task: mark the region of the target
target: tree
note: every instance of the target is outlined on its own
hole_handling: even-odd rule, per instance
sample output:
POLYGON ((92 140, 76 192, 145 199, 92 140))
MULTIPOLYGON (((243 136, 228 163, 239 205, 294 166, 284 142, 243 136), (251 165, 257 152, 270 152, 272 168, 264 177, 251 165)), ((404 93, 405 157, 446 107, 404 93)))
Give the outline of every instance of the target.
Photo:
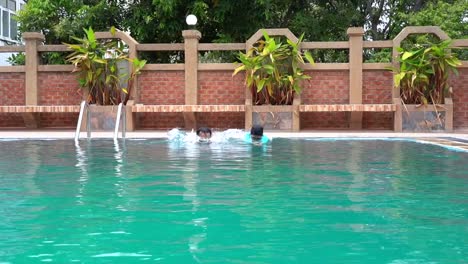
POLYGON ((71 41, 71 36, 81 35, 83 29, 92 26, 95 30, 102 31, 108 31, 113 24, 118 25, 122 18, 122 14, 120 10, 123 6, 123 0, 76 0, 72 1, 66 0, 29 0, 23 9, 19 11, 16 18, 19 23, 19 29, 20 33, 27 32, 40 32, 44 34, 48 44, 57 44, 71 41))
MULTIPOLYGON (((29 0, 24 10, 20 11, 18 17, 20 32, 39 31, 46 35, 46 43, 55 43, 70 42, 70 36, 80 36, 83 28, 91 27, 96 31, 107 31, 112 26, 129 33, 140 43, 173 43, 182 41, 181 31, 188 28, 185 22, 185 17, 192 12, 198 17, 197 29, 202 32, 201 42, 244 42, 260 28, 272 28, 287 27, 298 36, 304 33, 304 41, 326 41, 347 40, 346 29, 351 26, 364 27, 366 39, 375 40, 393 39, 405 25, 439 25, 453 37, 466 36, 467 27, 466 16, 467 0, 255 0, 236 0, 230 1, 212 0, 51 0, 29 0)), ((343 51, 318 51, 318 55, 314 54, 318 61, 330 61, 347 57, 343 51)))
POLYGON ((468 1, 464 0, 457 0, 448 2, 440 1, 428 4, 427 7, 418 12, 410 13, 401 13, 400 16, 406 21, 405 25, 418 26, 428 26, 437 25, 443 30, 452 38, 468 38, 468 1))

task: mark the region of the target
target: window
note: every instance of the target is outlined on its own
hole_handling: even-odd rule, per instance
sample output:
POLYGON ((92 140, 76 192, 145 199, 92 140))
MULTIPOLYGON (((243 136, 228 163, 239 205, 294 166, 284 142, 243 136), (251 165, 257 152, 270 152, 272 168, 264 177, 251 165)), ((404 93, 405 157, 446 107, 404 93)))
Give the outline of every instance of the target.
POLYGON ((15 0, 0 0, 0 42, 9 41, 16 41, 17 39, 18 22, 14 19, 16 11, 18 10, 17 5, 18 3, 23 4, 25 3, 22 1, 18 2, 15 0))
POLYGON ((14 0, 8 0, 8 6, 7 8, 13 11, 16 11, 16 1, 14 0))
POLYGON ((17 34, 18 33, 17 30, 17 22, 14 18, 14 17, 15 16, 10 14, 10 38, 16 40, 17 34))
POLYGON ((2 13, 2 35, 5 37, 9 37, 9 12, 5 10, 3 10, 2 13))

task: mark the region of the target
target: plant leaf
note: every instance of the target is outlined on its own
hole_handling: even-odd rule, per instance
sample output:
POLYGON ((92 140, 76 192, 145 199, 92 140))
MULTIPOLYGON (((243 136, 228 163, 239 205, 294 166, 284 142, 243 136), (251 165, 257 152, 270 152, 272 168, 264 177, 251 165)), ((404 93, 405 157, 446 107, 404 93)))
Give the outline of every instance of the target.
POLYGON ((257 84, 257 93, 261 91, 262 90, 264 86, 266 81, 265 79, 262 79, 258 81, 257 84))
POLYGON ((232 76, 233 76, 240 72, 240 71, 244 71, 246 68, 246 66, 244 65, 240 65, 242 66, 237 67, 233 73, 232 76))
POLYGON ((309 63, 313 64, 315 63, 313 58, 310 52, 309 51, 305 51, 304 54, 304 55, 306 59, 309 63))

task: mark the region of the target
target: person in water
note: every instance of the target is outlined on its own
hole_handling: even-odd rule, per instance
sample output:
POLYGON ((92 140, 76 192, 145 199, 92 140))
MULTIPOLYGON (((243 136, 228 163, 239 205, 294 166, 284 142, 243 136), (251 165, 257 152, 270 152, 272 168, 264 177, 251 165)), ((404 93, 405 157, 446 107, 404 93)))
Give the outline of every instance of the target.
POLYGON ((253 125, 251 129, 250 134, 246 134, 245 139, 246 142, 253 143, 267 143, 269 140, 269 138, 264 135, 263 134, 263 127, 260 125, 253 125))
POLYGON ((212 132, 210 128, 206 127, 199 127, 201 128, 197 129, 196 134, 198 137, 198 141, 200 142, 209 143, 212 135, 212 132))

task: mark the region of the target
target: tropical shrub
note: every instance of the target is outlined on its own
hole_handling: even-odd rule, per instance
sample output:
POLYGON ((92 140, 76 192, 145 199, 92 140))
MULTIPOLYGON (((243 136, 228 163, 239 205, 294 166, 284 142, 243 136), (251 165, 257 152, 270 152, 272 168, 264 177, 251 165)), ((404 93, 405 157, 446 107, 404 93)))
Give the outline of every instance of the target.
MULTIPOLYGON (((122 101, 125 105, 129 99, 130 93, 133 86, 133 81, 147 62, 145 60, 133 59, 129 59, 127 54, 124 50, 124 46, 122 42, 114 39, 108 40, 97 40, 93 29, 84 29, 86 35, 82 38, 73 37, 79 44, 70 44, 64 43, 73 51, 66 59, 75 66, 73 71, 78 73, 78 80, 81 88, 85 89, 87 93, 86 101, 91 104, 104 105, 119 105, 122 101), (122 62, 128 62, 132 65, 130 74, 122 73, 120 67, 122 62), (127 84, 128 89, 124 88, 122 84, 127 84)), ((111 33, 115 35, 115 29, 111 29, 111 33)))
POLYGON ((311 63, 315 63, 309 52, 303 52, 299 49, 303 38, 303 34, 299 39, 297 43, 292 42, 288 38, 286 44, 280 39, 271 38, 265 31, 263 33, 264 38, 260 40, 246 53, 240 53, 238 57, 242 65, 236 68, 233 74, 234 75, 244 70, 246 74, 246 85, 251 88, 253 101, 255 105, 269 104, 274 105, 292 105, 294 93, 301 93, 300 81, 311 77, 306 75, 301 67, 306 60, 311 63))
POLYGON ((450 50, 451 40, 447 40, 432 44, 416 44, 415 48, 410 49, 398 48, 399 55, 400 68, 390 68, 394 73, 394 86, 400 88, 400 95, 404 103, 409 104, 443 104, 445 96, 451 91, 448 83, 448 79, 451 72, 458 74, 456 67, 462 64, 459 60, 450 50))

